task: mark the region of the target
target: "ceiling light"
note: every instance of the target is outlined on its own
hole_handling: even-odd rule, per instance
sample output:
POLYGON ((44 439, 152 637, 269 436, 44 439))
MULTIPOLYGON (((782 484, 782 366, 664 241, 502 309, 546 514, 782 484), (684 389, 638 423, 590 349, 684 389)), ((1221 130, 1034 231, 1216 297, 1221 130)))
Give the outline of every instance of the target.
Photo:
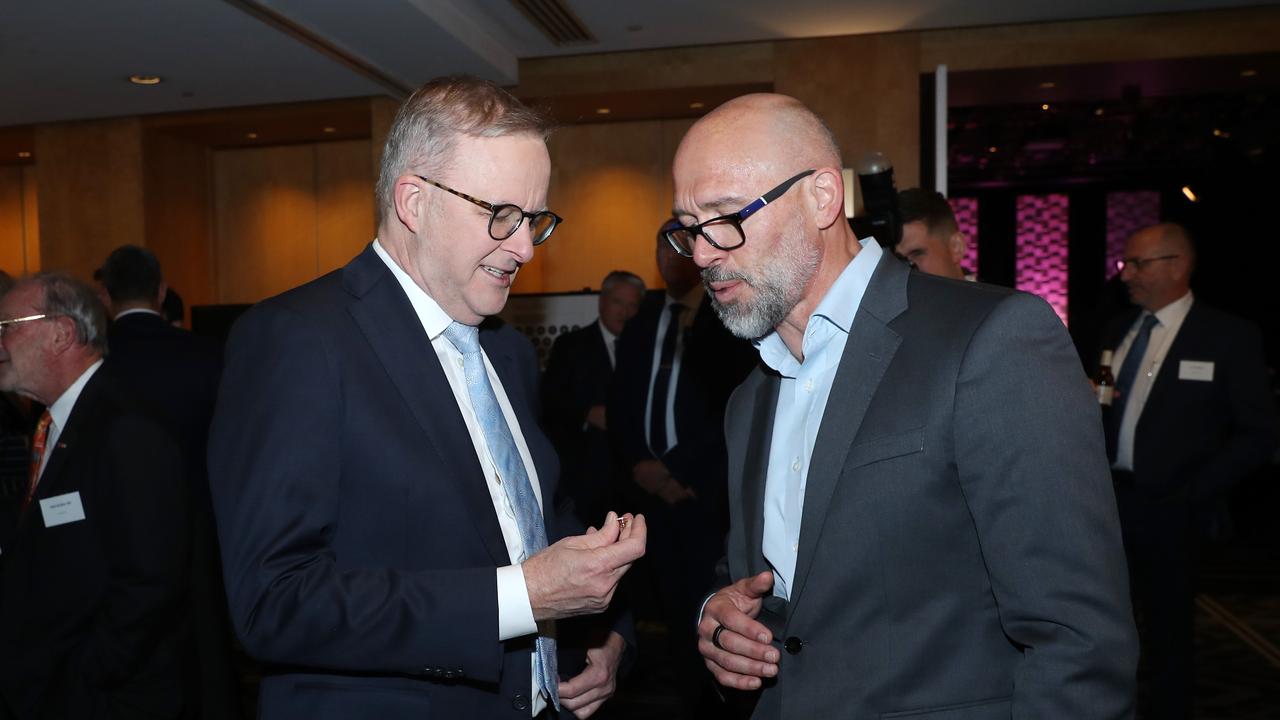
POLYGON ((1039 87, 1042 89, 1051 89, 1056 88, 1056 82, 1051 81, 1040 82, 1039 87))
POLYGON ((607 115, 611 112, 610 108, 606 108, 602 107, 595 110, 596 114, 601 115, 607 115))
POLYGON ((1050 109, 1050 105, 1047 103, 1045 103, 1041 105, 1041 109, 1044 111, 1048 111, 1050 109))
POLYGON ((159 85, 162 81, 162 77, 154 75, 133 74, 128 78, 131 83, 139 85, 159 85))
POLYGON ((701 109, 706 105, 702 102, 698 102, 696 101, 689 104, 689 109, 701 109))
POLYGON ((32 153, 29 151, 20 151, 17 153, 17 157, 22 158, 28 158, 32 157, 32 153))
POLYGON ((996 146, 991 146, 986 149, 990 153, 994 153, 998 152, 998 147, 996 146))
POLYGON ((1215 128, 1212 132, 1213 136, 1225 139, 1230 137, 1230 132, 1215 128))
POLYGON ((247 133, 246 133, 245 137, 252 140, 253 139, 257 139, 259 135, 255 132, 249 132, 247 133))
POLYGON ((1183 186, 1181 190, 1183 194, 1189 201, 1194 203, 1198 201, 1198 197, 1196 195, 1189 186, 1183 186))
POLYGON ((1094 114, 1096 116, 1103 116, 1105 112, 1103 108, 1100 107, 1095 109, 1094 114))
POLYGON ((1240 77, 1247 78, 1254 77, 1258 75, 1258 71, 1254 69, 1245 69, 1240 72, 1240 77))
POLYGON ((329 134, 336 132, 336 128, 332 127, 324 127, 323 130, 324 133, 329 134))

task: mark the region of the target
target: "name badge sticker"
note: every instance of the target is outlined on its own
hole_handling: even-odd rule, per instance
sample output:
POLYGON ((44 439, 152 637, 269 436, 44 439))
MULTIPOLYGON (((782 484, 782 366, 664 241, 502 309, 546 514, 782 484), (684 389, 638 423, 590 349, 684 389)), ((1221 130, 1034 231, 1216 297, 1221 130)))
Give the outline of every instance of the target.
POLYGON ((1212 382, 1214 377, 1214 362, 1210 361, 1204 361, 1182 360, 1179 365, 1178 379, 1182 380, 1186 380, 1212 382))
POLYGON ((46 529, 74 522, 82 521, 86 518, 79 491, 39 500, 40 506, 46 529))

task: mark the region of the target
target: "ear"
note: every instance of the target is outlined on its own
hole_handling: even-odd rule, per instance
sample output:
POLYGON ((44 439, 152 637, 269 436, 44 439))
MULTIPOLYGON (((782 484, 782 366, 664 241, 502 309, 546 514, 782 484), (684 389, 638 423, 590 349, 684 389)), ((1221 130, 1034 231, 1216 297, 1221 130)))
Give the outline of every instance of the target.
POLYGON ((949 253, 953 262, 958 266, 964 258, 968 248, 967 237, 961 232, 957 231, 949 236, 947 243, 949 253))
POLYGON ((810 195, 816 212, 815 221, 820 229, 826 229, 838 221, 843 221, 843 203, 844 197, 843 176, 839 169, 829 168, 819 168, 815 174, 810 195))
POLYGON ((66 316, 54 317, 52 322, 53 328, 50 338, 50 350, 53 355, 60 355, 76 345, 78 341, 75 322, 73 318, 66 316))
POLYGON ((393 198, 396 215, 400 221, 410 232, 417 234, 420 229, 424 225, 428 206, 426 194, 418 179, 414 176, 406 174, 397 178, 393 193, 393 198))

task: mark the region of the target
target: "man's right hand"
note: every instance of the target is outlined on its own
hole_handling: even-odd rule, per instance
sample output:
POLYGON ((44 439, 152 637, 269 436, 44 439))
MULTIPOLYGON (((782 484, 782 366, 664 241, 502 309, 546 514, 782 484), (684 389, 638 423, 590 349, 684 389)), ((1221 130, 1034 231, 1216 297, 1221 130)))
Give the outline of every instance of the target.
POLYGON ((606 517, 601 529, 589 528, 586 534, 564 538, 529 558, 523 563, 522 568, 535 620, 540 621, 601 612, 607 609, 620 580, 635 561, 644 555, 648 530, 643 515, 623 514, 624 523, 619 523, 619 516, 611 511, 606 517))
POLYGON ((761 610, 763 598, 771 592, 773 584, 772 571, 765 571, 755 576, 743 579, 717 592, 706 603, 698 629, 698 648, 705 660, 706 665, 719 683, 727 687, 743 690, 760 689, 763 678, 776 676, 778 672, 779 651, 771 645, 772 633, 761 623, 755 620, 761 610), (716 629, 721 626, 725 628, 719 633, 719 647, 713 642, 716 629))

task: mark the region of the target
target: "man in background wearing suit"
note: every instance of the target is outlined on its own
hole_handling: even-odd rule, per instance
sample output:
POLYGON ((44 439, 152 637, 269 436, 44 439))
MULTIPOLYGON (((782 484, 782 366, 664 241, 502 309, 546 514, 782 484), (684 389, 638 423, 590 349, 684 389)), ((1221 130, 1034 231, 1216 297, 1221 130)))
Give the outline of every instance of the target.
POLYGON ((586 524, 597 523, 611 507, 620 507, 621 496, 618 490, 620 469, 607 435, 606 407, 615 364, 616 342, 626 323, 637 313, 645 292, 644 280, 632 273, 614 270, 603 279, 599 296, 597 321, 558 337, 552 347, 542 382, 543 411, 548 433, 557 450, 561 463, 561 493, 573 500, 577 517, 586 524))
POLYGON ((578 675, 556 651, 579 623, 567 618, 606 611, 621 576, 644 553, 645 519, 610 513, 599 530, 586 533, 554 505, 558 462, 536 420, 537 365, 532 345, 513 328, 486 319, 502 310, 518 272, 560 220, 545 208, 550 172, 546 121, 492 82, 447 77, 424 85, 402 105, 389 132, 376 191, 379 237, 345 267, 254 307, 239 320, 228 342, 224 377, 210 440, 210 476, 233 622, 248 652, 272 666, 261 685, 260 710, 264 718, 468 718, 591 715, 611 694, 624 643, 617 624, 600 624, 578 675))
POLYGON ((1142 635, 1146 669, 1150 674, 1150 712, 1156 718, 1189 718, 1192 708, 1196 520, 1206 515, 1231 487, 1264 465, 1274 452, 1276 427, 1260 333, 1255 325, 1197 301, 1189 289, 1196 253, 1187 232, 1176 224, 1159 224, 1140 231, 1127 240, 1121 277, 1138 309, 1118 319, 1108 330, 1102 347, 1114 350, 1117 397, 1106 422, 1113 473, 1142 635))
POLYGON ((678 629, 692 625, 699 604, 714 580, 714 564, 723 552, 724 533, 727 529, 725 450, 722 429, 728 396, 756 362, 750 345, 731 336, 720 323, 703 291, 696 267, 669 247, 659 231, 656 235, 656 260, 667 291, 649 296, 624 330, 618 344, 614 389, 608 412, 610 433, 635 486, 640 489, 644 508, 654 530, 647 566, 664 613, 677 663, 676 676, 686 700, 695 702, 705 681, 693 641, 678 629))
POLYGON ((681 142, 674 163, 676 229, 667 234, 673 245, 694 258, 722 321, 739 337, 755 339, 763 364, 736 391, 726 412, 731 524, 721 589, 707 600, 698 628, 699 648, 720 684, 759 692, 756 717, 1123 718, 1132 714, 1136 650, 1118 519, 1108 476, 1098 412, 1067 332, 1046 303, 1030 295, 916 274, 870 239, 859 244, 844 218, 841 156, 827 127, 796 99, 778 95, 750 95, 728 102, 696 123, 681 142))
POLYGON ((181 451, 157 422, 134 407, 130 394, 102 369, 107 327, 101 305, 91 288, 64 275, 46 273, 21 282, 0 301, 0 390, 20 393, 48 406, 35 431, 30 481, 16 518, 6 518, 0 533, 0 715, 18 718, 179 718, 183 711, 182 671, 179 647, 186 618, 187 515, 181 451))
POLYGON ((95 275, 108 295, 111 320, 108 336, 111 352, 105 368, 123 381, 140 403, 153 410, 179 442, 184 454, 189 497, 192 560, 190 565, 193 662, 189 663, 192 706, 200 708, 200 718, 231 718, 240 716, 239 688, 231 658, 231 636, 206 469, 207 441, 221 370, 221 351, 214 343, 170 324, 160 311, 167 289, 157 257, 148 249, 127 244, 112 251, 95 275))
POLYGON ((959 280, 970 279, 961 265, 968 248, 968 238, 960 230, 951 205, 941 193, 921 188, 911 188, 898 193, 898 204, 902 227, 902 238, 893 250, 897 255, 925 273, 959 280))

